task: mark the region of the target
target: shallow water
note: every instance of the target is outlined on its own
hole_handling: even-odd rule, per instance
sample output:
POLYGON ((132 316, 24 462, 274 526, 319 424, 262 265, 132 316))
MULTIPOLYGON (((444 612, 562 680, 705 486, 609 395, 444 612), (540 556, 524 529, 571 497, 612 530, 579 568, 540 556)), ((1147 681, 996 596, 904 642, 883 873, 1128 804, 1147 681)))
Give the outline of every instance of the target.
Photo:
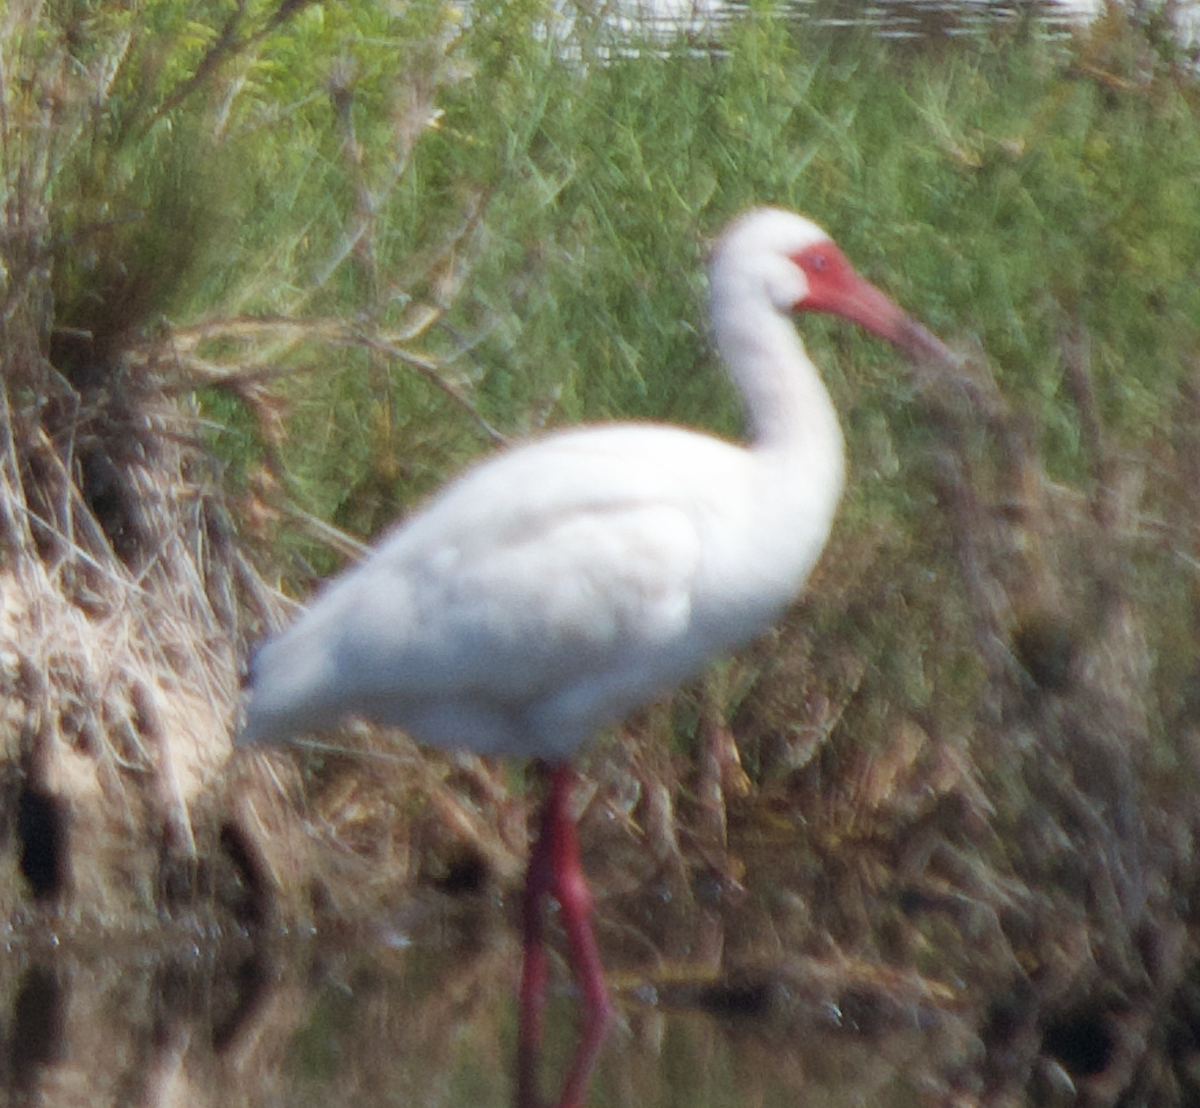
MULTIPOLYGON (((516 935, 495 903, 463 904, 433 897, 416 927, 402 939, 360 936, 318 941, 276 935, 268 947, 240 939, 222 943, 180 933, 172 943, 108 953, 111 941, 66 947, 43 943, 11 956, 7 975, 6 1089, 13 1104, 218 1104, 491 1106, 511 1104, 515 1022, 515 969, 521 957, 516 935)), ((971 1056, 971 1038, 915 995, 895 1007, 873 1004, 864 985, 857 1006, 833 999, 833 978, 799 965, 729 987, 714 986, 702 968, 681 963, 650 978, 617 971, 618 1021, 608 1038, 587 1103, 606 1106, 792 1105, 908 1104, 947 1090, 946 1079, 971 1056)), ((544 1085, 551 1094, 574 1046, 574 998, 560 966, 548 1011, 544 1085)))
MULTIPOLYGON (((1028 20, 1050 37, 1066 37, 1105 13, 1104 0, 865 0, 777 0, 776 11, 802 31, 809 27, 823 34, 872 32, 880 39, 925 45, 986 34, 992 28, 1028 20)), ((605 23, 615 34, 609 48, 613 54, 640 53, 646 41, 677 42, 681 37, 699 53, 719 50, 725 27, 749 8, 746 0, 610 0, 600 6, 605 23)), ((1168 11, 1180 46, 1190 50, 1200 43, 1200 0, 1181 0, 1168 11)), ((572 5, 562 8, 565 26, 573 24, 572 5)))
MULTIPOLYGON (((994 24, 1033 16, 1049 29, 1065 31, 1098 15, 1104 9, 1100 0, 869 0, 782 0, 776 6, 780 14, 799 25, 841 28, 875 28, 881 37, 894 38, 919 37, 934 34, 961 34, 994 24)), ((742 13, 748 5, 731 0, 617 0, 605 8, 615 26, 631 31, 647 31, 663 37, 683 33, 693 35, 719 30, 722 24, 742 13)))
MULTIPOLYGON (((521 957, 512 904, 489 895, 461 898, 428 894, 366 934, 218 936, 182 926, 162 937, 108 936, 59 942, 50 922, 11 939, 0 976, 0 1037, 6 1060, 0 1078, 10 1104, 269 1105, 511 1105, 516 1031, 516 983, 521 957)), ((783 895, 767 911, 719 912, 655 888, 637 890, 618 911, 603 911, 598 926, 619 1014, 602 1055, 588 1102, 591 1106, 737 1106, 967 1103, 979 1090, 983 1051, 970 1023, 958 1013, 953 973, 922 979, 840 960, 835 951, 784 949, 773 932, 788 910, 783 895)), ((1016 5, 910 0, 849 7, 816 0, 796 0, 789 9, 822 27, 875 27, 883 37, 954 35, 1028 10, 1016 5)), ((544 1077, 550 1094, 574 1047, 575 995, 560 960, 552 980, 544 1077)), ((690 10, 689 19, 722 19, 716 4, 690 10)), ((818 934, 798 913, 792 933, 818 934)), ((1052 7, 1052 28, 1067 26, 1052 7)))

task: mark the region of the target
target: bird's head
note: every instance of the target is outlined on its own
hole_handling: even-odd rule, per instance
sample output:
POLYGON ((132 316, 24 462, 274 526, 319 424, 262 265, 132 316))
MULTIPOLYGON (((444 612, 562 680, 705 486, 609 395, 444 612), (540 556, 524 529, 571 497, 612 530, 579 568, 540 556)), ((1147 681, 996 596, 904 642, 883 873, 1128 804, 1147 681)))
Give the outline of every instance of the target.
POLYGON ((953 361, 954 357, 944 345, 882 292, 861 276, 821 226, 798 214, 778 208, 760 208, 749 211, 729 226, 714 252, 713 267, 731 271, 735 278, 761 286, 778 312, 814 311, 837 315, 859 325, 920 359, 931 357, 953 361))

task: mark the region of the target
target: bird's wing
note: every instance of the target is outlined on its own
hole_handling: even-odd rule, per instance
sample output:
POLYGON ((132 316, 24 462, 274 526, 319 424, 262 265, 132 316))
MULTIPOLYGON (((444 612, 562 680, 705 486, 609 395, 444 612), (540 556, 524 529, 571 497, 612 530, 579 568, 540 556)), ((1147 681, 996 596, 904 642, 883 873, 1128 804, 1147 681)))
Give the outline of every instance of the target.
POLYGON ((563 451, 533 459, 537 472, 524 464, 492 466, 452 489, 401 530, 346 582, 345 597, 330 595, 329 601, 346 606, 340 650, 360 681, 389 687, 391 694, 451 695, 458 689, 526 702, 583 674, 600 674, 641 654, 665 650, 688 632, 695 577, 702 557, 702 535, 686 497, 669 477, 638 470, 627 458, 563 451))
POLYGON ((533 736, 532 750, 568 749, 591 729, 697 670, 712 653, 737 643, 760 621, 731 582, 740 578, 747 559, 731 538, 747 531, 740 506, 752 504, 743 451, 719 440, 668 428, 632 425, 564 433, 490 460, 453 482, 385 539, 367 561, 335 580, 294 625, 262 649, 253 662, 244 742, 332 724, 348 712, 406 726, 425 741, 490 750, 519 749, 516 731, 544 715, 555 739, 533 736))

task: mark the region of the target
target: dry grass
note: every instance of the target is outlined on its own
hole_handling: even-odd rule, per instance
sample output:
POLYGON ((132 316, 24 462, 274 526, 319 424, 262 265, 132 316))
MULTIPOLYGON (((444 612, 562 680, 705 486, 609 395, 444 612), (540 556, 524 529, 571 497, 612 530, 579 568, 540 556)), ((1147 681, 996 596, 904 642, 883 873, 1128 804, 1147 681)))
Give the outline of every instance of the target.
MULTIPOLYGON (((949 403, 927 388, 915 400, 936 437, 925 478, 931 501, 919 536, 886 522, 840 532, 807 598, 775 635, 669 704, 650 707, 592 753, 580 821, 607 955, 619 982, 672 984, 678 1003, 715 1009, 756 999, 789 1035, 832 1005, 892 1027, 931 1008, 951 1015, 981 1062, 940 1076, 945 1097, 1013 1102, 1059 1065, 1096 1104, 1134 1092, 1195 1090, 1200 1018, 1183 985, 1197 955, 1188 904, 1194 895, 1196 819, 1188 793, 1200 772, 1194 709, 1196 520, 1200 518, 1200 380, 1193 366, 1159 441, 1120 451, 1102 422, 1083 325, 1063 328, 1059 352, 1090 464, 1086 479, 1071 489, 1051 480, 1027 417, 1009 409, 983 371, 949 403), (1192 574, 1174 613, 1163 608, 1164 565, 1192 574), (1179 662, 1154 653, 1156 623, 1175 629, 1179 662), (1080 1040, 1099 1049, 1094 1070, 1069 1053, 1080 1040)), ((414 263, 414 283, 436 290, 384 326, 382 309, 354 321, 302 316, 343 265, 386 299, 377 261, 375 216, 434 106, 432 86, 396 110, 394 157, 381 180, 362 167, 347 228, 290 315, 251 319, 234 309, 173 330, 153 318, 152 271, 130 271, 94 328, 54 318, 50 200, 69 152, 95 122, 130 43, 118 32, 81 68, 64 48, 21 54, 44 15, 36 2, 4 9, 0 38, 26 67, 0 71, 0 137, 6 201, 0 239, 0 548, 0 790, 10 828, 0 866, 4 916, 20 919, 37 899, 59 918, 113 929, 185 909, 258 924, 311 918, 372 921, 401 906, 420 882, 451 891, 516 886, 525 849, 525 788, 502 767, 467 758, 428 757, 403 738, 356 728, 294 762, 284 757, 228 765, 240 664, 250 640, 285 620, 290 601, 261 579, 239 542, 292 513, 314 538, 353 558, 359 544, 288 506, 288 388, 332 351, 357 350, 376 368, 404 365, 441 396, 473 434, 501 439, 472 401, 469 379, 423 348, 468 277, 485 198, 469 197, 441 252, 414 263), (190 395, 197 387, 235 395, 253 424, 267 462, 239 499, 235 528, 190 395), (40 898, 31 895, 29 842, 52 844, 40 898)), ((357 166, 362 153, 347 122, 343 155, 357 166)), ((209 51, 194 76, 221 67, 222 54, 209 51)))
POLYGON ((204 874, 217 839, 219 776, 229 755, 246 621, 272 618, 280 603, 239 549, 213 463, 201 443, 199 418, 177 364, 137 352, 135 340, 153 271, 127 272, 124 286, 98 289, 95 327, 65 327, 53 314, 54 257, 65 245, 51 240, 52 200, 74 151, 101 117, 129 44, 129 34, 113 33, 82 66, 39 4, 7 5, 0 34, 7 46, 0 74, 0 147, 4 209, 0 327, 0 546, 3 550, 0 669, 6 707, 0 761, 9 826, 4 913, 19 916, 31 899, 92 926, 129 926, 157 918, 162 909, 192 907, 214 878, 204 874))
MULTIPOLYGON (((152 386, 119 414, 72 403, 70 425, 0 413, 7 442, 0 477, 0 522, 6 554, 3 625, 5 691, 9 705, 6 766, 22 779, 20 787, 63 799, 70 805, 69 870, 61 875, 78 903, 110 921, 133 909, 149 910, 160 898, 152 883, 167 859, 197 860, 191 809, 209 790, 228 755, 240 660, 239 612, 250 595, 269 596, 239 551, 214 486, 202 477, 203 455, 186 442, 193 416, 182 406, 159 400, 152 386), (103 492, 81 486, 80 467, 103 472, 103 492)), ((45 383, 59 383, 47 368, 45 383)))
MULTIPOLYGON (((247 65, 304 5, 234 14, 191 69, 140 103, 129 103, 124 73, 150 29, 126 26, 121 10, 97 11, 85 34, 67 17, 37 2, 6 7, 0 21, 6 56, 0 72, 0 163, 5 220, 0 232, 0 548, 0 654, 6 725, 0 738, 0 789, 9 800, 4 913, 21 915, 30 902, 103 927, 136 926, 166 912, 305 913, 317 887, 358 884, 362 865, 344 879, 346 843, 365 844, 377 829, 374 888, 407 875, 406 853, 382 825, 404 798, 368 810, 345 795, 309 812, 308 832, 335 823, 341 830, 324 879, 311 876, 295 770, 283 761, 242 764, 226 775, 238 707, 238 680, 249 641, 286 621, 291 601, 262 579, 243 547, 246 536, 270 535, 281 513, 346 557, 362 550, 349 536, 291 506, 282 447, 284 402, 271 385, 312 373, 349 348, 422 377, 493 440, 501 437, 473 410, 464 385, 419 346, 460 287, 480 205, 467 201, 462 221, 413 273, 436 294, 434 301, 409 298, 404 312, 367 312, 354 321, 311 317, 311 304, 352 267, 387 305, 402 297, 379 275, 375 247, 380 212, 406 170, 416 136, 432 121, 438 80, 414 66, 409 84, 395 83, 390 148, 376 163, 365 155, 352 120, 353 84, 326 89, 340 107, 341 149, 355 198, 344 228, 306 288, 294 289, 282 315, 248 318, 237 307, 261 294, 253 278, 228 296, 232 311, 172 329, 157 311, 188 270, 216 202, 191 180, 178 195, 169 170, 144 211, 130 210, 122 182, 155 169, 128 151, 185 102, 198 104, 199 145, 169 154, 198 166, 227 137, 229 73, 247 65), (249 415, 266 464, 231 505, 195 397, 198 390, 233 395, 249 415)), ((472 823, 441 802, 447 823, 469 838, 472 823)), ((500 872, 512 871, 512 851, 498 848, 489 854, 500 872)), ((428 62, 435 75, 441 54, 435 37, 428 62)), ((434 800, 443 795, 434 779, 421 779, 434 800)))

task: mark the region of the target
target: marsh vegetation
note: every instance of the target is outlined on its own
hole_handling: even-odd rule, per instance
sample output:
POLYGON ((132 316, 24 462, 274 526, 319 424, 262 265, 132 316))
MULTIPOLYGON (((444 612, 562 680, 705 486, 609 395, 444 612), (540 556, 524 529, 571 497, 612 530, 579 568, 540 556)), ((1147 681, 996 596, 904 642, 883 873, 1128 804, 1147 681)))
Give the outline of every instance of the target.
POLYGON ((226 1105, 287 1087, 289 1102, 402 1099, 409 1080, 442 1103, 502 1103, 516 961, 512 900, 525 852, 526 791, 521 767, 424 753, 401 736, 353 727, 294 757, 228 762, 244 653, 326 575, 468 460, 549 426, 612 417, 679 421, 736 437, 742 420, 703 330, 705 243, 729 216, 756 202, 797 207, 828 227, 861 270, 969 358, 987 404, 929 393, 872 340, 816 319, 803 332, 844 416, 852 477, 831 545, 806 596, 771 637, 608 734, 589 751, 581 830, 599 903, 598 935, 629 1021, 597 1084, 596 1103, 668 1103, 693 1078, 696 1105, 855 1093, 928 1102, 1179 1103, 1197 1094, 1196 791, 1200 759, 1200 86, 1166 8, 1112 6, 1070 37, 1027 17, 900 43, 857 29, 788 22, 752 5, 709 38, 614 46, 603 12, 523 1, 471 5, 95 3, 0 10, 0 360, 0 680, 3 684, 0 866, 14 1086, 47 1101, 82 1082, 150 1101, 181 1084, 226 1105))

